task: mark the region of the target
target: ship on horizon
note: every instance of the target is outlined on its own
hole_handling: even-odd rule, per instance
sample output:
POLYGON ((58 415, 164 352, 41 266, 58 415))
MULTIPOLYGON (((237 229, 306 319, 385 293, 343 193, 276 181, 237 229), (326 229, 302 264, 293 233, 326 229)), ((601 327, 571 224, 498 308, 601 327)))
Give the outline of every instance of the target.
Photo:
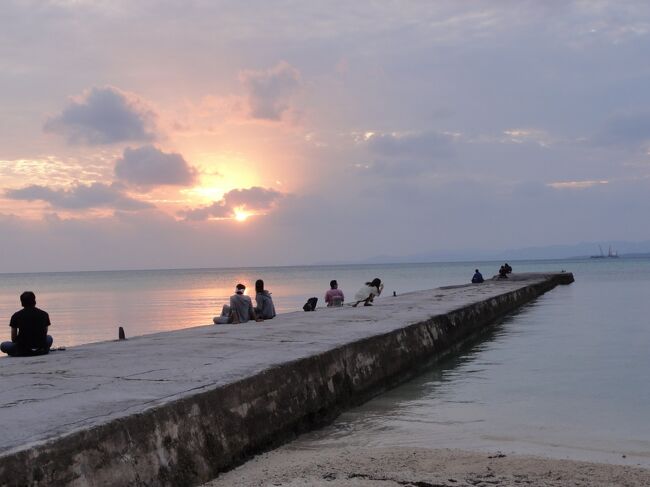
POLYGON ((598 255, 592 255, 591 258, 594 259, 616 258, 620 257, 619 256, 617 251, 613 250, 612 249, 611 245, 609 246, 608 253, 604 254, 602 247, 599 245, 600 254, 598 255))

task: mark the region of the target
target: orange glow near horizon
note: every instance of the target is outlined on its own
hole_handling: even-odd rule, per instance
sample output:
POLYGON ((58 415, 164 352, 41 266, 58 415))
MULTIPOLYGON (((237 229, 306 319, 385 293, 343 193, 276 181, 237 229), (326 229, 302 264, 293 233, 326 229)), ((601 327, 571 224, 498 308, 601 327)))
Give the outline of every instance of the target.
POLYGON ((181 190, 180 193, 186 198, 188 202, 194 202, 205 203, 220 200, 226 191, 220 187, 200 186, 196 186, 191 188, 181 190))
MULTIPOLYGON (((249 125, 243 128, 227 126, 217 141, 214 134, 182 137, 168 147, 161 144, 160 151, 181 154, 190 166, 196 169, 197 177, 191 186, 160 185, 149 187, 145 190, 125 183, 115 187, 118 196, 149 204, 151 208, 178 218, 185 212, 222 203, 225 195, 232 191, 257 187, 290 193, 303 185, 299 154, 293 153, 297 150, 269 128, 249 125)), ((114 161, 122 156, 119 148, 109 152, 84 147, 69 157, 46 156, 34 159, 0 160, 0 175, 5 189, 21 189, 29 185, 44 186, 65 196, 75 197, 74 190, 77 186, 87 187, 95 183, 110 186, 117 181, 113 172, 114 161)), ((46 200, 37 199, 30 201, 6 198, 0 195, 0 214, 20 214, 23 219, 39 220, 48 215, 55 215, 64 219, 107 218, 115 214, 115 209, 112 204, 71 207, 62 207, 46 200)), ((243 207, 228 210, 228 215, 211 219, 244 222, 254 216, 264 216, 268 211, 247 210, 243 207)))

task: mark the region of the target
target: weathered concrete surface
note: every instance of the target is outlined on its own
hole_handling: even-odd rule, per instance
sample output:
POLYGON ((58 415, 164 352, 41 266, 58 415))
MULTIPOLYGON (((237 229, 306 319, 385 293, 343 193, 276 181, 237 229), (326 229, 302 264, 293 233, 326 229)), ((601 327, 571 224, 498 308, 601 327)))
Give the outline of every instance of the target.
POLYGON ((0 481, 5 485, 191 485, 205 481, 257 451, 279 444, 297 433, 329 421, 342 410, 416 374, 420 369, 458 346, 489 323, 558 285, 573 282, 571 273, 521 275, 477 285, 455 286, 378 299, 374 307, 324 309, 314 313, 291 313, 261 324, 209 326, 140 337, 124 342, 112 342, 82 346, 43 357, 1 360, 2 392, 0 402, 0 481))

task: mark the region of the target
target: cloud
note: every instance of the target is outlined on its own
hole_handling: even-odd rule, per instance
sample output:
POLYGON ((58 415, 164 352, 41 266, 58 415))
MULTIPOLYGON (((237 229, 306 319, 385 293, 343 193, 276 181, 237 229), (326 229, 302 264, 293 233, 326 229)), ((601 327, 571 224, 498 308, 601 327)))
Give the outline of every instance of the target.
POLYGON ((196 182, 197 171, 187 163, 181 154, 173 153, 166 153, 151 145, 135 148, 125 148, 122 158, 117 160, 115 164, 115 177, 121 181, 143 187, 163 185, 186 186, 196 182))
POLYGON ((415 176, 431 170, 439 166, 441 162, 451 157, 453 153, 452 146, 454 135, 434 132, 407 133, 403 134, 393 133, 383 133, 367 132, 360 139, 361 143, 365 145, 368 151, 375 159, 372 164, 362 164, 361 166, 374 171, 379 174, 392 177, 397 176, 415 176))
POLYGON ((650 140, 650 113, 644 112, 642 113, 631 113, 610 118, 602 131, 596 136, 596 143, 626 146, 633 145, 639 145, 650 140))
POLYGON ((503 131, 504 137, 500 140, 505 143, 514 143, 518 144, 527 143, 535 143, 543 147, 549 147, 553 142, 548 134, 544 130, 524 128, 512 128, 503 131))
POLYGON ((32 185, 19 189, 9 189, 5 191, 5 197, 15 200, 34 201, 45 201, 55 208, 73 210, 108 207, 128 211, 133 211, 152 208, 151 204, 134 199, 125 195, 118 184, 107 185, 102 183, 93 183, 89 185, 78 184, 70 189, 54 189, 40 185, 32 185))
POLYGON ((247 70, 240 74, 240 79, 247 89, 251 117, 256 119, 271 120, 276 121, 281 120, 283 113, 289 109, 291 98, 301 85, 301 79, 299 71, 284 61, 268 70, 258 71, 247 70))
POLYGON ((607 184, 610 182, 607 180, 582 180, 580 181, 564 181, 548 183, 547 186, 551 187, 555 189, 584 189, 599 185, 607 184))
POLYGON ((234 189, 225 194, 223 198, 227 205, 234 207, 243 207, 250 210, 263 210, 270 209, 283 195, 282 193, 272 189, 267 189, 259 187, 252 187, 247 189, 234 189))
POLYGON ((422 132, 418 133, 397 134, 391 133, 384 134, 378 133, 371 133, 367 134, 366 139, 367 147, 371 153, 382 156, 399 158, 406 157, 426 158, 443 157, 450 155, 451 151, 452 136, 435 132, 422 132))
POLYGON ((44 131, 65 135, 71 144, 81 144, 96 145, 135 141, 151 141, 156 139, 155 126, 156 113, 134 94, 122 91, 116 88, 108 86, 106 87, 94 87, 84 92, 81 96, 72 98, 66 108, 59 114, 47 120, 44 127, 44 131))
POLYGON ((235 211, 239 209, 254 213, 263 212, 272 209, 277 203, 281 199, 287 195, 275 190, 258 187, 252 187, 245 189, 235 189, 225 193, 222 199, 208 206, 196 209, 181 212, 181 216, 188 220, 200 221, 210 218, 222 219, 227 218, 231 218, 235 215, 235 211))

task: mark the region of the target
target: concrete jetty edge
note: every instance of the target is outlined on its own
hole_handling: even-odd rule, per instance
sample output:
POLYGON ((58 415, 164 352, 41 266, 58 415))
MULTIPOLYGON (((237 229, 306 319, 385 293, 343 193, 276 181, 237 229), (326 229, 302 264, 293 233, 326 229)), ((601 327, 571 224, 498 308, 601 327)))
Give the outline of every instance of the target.
POLYGON ((452 353, 491 323, 557 286, 573 282, 573 274, 564 272, 545 275, 532 283, 523 281, 521 287, 391 331, 348 343, 314 355, 280 364, 240 380, 207 390, 137 413, 0 456, 0 481, 2 485, 95 486, 106 485, 183 486, 200 484, 241 463, 254 454, 277 446, 304 432, 326 424, 343 411, 416 375, 431 364, 452 353))

